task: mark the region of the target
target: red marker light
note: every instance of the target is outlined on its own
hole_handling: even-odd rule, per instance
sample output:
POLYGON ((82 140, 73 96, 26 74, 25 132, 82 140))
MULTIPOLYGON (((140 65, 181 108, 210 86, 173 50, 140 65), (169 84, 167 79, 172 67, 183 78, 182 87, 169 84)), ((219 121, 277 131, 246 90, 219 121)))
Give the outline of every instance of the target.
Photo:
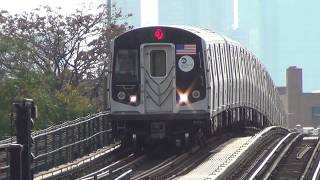
POLYGON ((159 28, 155 30, 154 35, 157 40, 161 40, 164 39, 164 35, 163 31, 159 28))

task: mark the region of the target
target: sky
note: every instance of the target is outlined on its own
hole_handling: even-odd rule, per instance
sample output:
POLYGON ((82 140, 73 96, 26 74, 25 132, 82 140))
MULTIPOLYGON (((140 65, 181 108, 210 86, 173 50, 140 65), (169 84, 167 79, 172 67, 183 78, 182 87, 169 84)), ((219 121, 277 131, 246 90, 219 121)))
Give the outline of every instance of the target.
MULTIPOLYGON (((273 45, 278 52, 277 60, 273 60, 274 54, 269 52, 269 58, 260 53, 262 46, 253 43, 246 46, 258 56, 266 66, 277 86, 285 86, 285 71, 288 66, 296 66, 303 69, 303 81, 304 91, 308 92, 320 90, 320 80, 316 79, 320 76, 319 66, 320 68, 320 46, 318 42, 320 41, 320 25, 316 23, 320 14, 318 9, 320 1, 313 0, 309 3, 297 0, 283 0, 279 1, 274 1, 274 6, 278 9, 277 13, 281 14, 275 21, 278 25, 282 27, 277 33, 277 39, 279 43, 273 45)), ((80 8, 82 4, 90 4, 92 8, 106 1, 104 0, 0 0, 0 9, 6 9, 12 13, 21 13, 24 11, 29 11, 41 5, 59 6, 62 7, 62 12, 69 13, 74 11, 77 7, 80 8)), ((261 1, 243 0, 232 0, 234 4, 233 11, 233 15, 232 30, 243 29, 244 21, 250 21, 248 26, 256 26, 251 22, 261 23, 260 17, 254 15, 258 8, 264 8, 263 4, 259 7, 258 5, 249 7, 240 13, 239 4, 256 4, 261 1), (244 14, 250 17, 243 17, 244 14)), ((141 0, 141 24, 145 26, 158 24, 159 11, 158 10, 158 0, 141 0)), ((263 36, 267 37, 260 40, 264 42, 268 39, 268 33, 264 32, 263 36)), ((250 32, 250 35, 258 36, 257 34, 250 32)))
POLYGON ((77 7, 80 8, 83 4, 90 5, 94 7, 104 2, 103 0, 0 0, 0 9, 4 9, 9 11, 11 13, 21 13, 25 11, 29 11, 38 7, 41 5, 49 5, 52 7, 61 7, 64 13, 65 12, 66 13, 74 11, 77 7))

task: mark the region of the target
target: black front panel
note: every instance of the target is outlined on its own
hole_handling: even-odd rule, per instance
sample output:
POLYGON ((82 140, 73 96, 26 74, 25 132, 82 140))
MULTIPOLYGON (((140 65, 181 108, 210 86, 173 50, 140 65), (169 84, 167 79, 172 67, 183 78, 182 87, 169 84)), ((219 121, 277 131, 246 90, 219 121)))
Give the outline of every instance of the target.
MULTIPOLYGON (((180 102, 180 93, 187 94, 189 103, 198 101, 202 99, 206 96, 206 91, 205 78, 202 49, 201 38, 192 33, 181 29, 169 27, 149 27, 145 28, 141 28, 130 31, 121 35, 114 41, 113 64, 112 93, 113 100, 130 105, 130 95, 127 95, 125 99, 120 100, 117 96, 120 91, 126 92, 137 95, 137 102, 133 104, 138 106, 140 97, 140 83, 141 75, 140 73, 136 74, 136 64, 139 68, 140 60, 140 45, 147 43, 170 43, 175 45, 176 53, 176 76, 177 98, 177 103, 180 102), (126 75, 121 75, 119 70, 124 68, 118 66, 122 64, 118 62, 119 57, 126 65, 135 66, 129 70, 131 72, 126 75), (128 57, 136 61, 134 52, 137 52, 137 63, 126 63, 124 62, 129 62, 124 58, 128 57), (131 88, 125 87, 130 86, 131 88)), ((159 72, 154 72, 161 77, 163 70, 159 69, 159 72)))

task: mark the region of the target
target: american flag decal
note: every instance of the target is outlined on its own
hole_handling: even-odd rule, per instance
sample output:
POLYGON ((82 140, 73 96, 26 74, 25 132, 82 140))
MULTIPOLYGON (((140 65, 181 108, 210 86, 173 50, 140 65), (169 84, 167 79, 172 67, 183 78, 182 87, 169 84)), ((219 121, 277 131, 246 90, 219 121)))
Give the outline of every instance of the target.
POLYGON ((176 54, 179 55, 189 55, 196 54, 196 44, 176 44, 176 54))

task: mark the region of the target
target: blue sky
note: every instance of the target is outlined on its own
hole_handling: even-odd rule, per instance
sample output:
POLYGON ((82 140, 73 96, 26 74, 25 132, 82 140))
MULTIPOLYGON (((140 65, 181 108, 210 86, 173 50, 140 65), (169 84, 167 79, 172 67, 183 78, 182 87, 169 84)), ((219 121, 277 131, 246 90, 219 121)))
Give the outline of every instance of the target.
MULTIPOLYGON (((303 1, 299 0, 200 0, 195 2, 191 0, 176 0, 172 2, 169 0, 159 0, 159 24, 183 24, 188 25, 201 26, 227 35, 242 43, 246 47, 257 55, 268 70, 277 86, 285 86, 286 82, 286 69, 290 66, 296 66, 303 69, 303 81, 304 91, 308 92, 320 90, 320 80, 316 79, 320 76, 320 23, 317 22, 320 15, 320 1, 316 0, 303 1), (234 9, 233 2, 238 2, 239 7, 234 9), (231 31, 236 28, 241 33, 235 34, 231 31), (234 18, 238 18, 235 22, 234 18)), ((147 9, 143 8, 143 12, 152 8, 147 9)), ((117 0, 121 2, 127 0, 117 0)), ((141 13, 145 15, 150 13, 141 13)), ((156 2, 156 0, 151 1, 156 2)))
MULTIPOLYGON (((277 48, 277 52, 275 60, 271 59, 266 59, 267 64, 266 64, 273 78, 277 85, 285 85, 285 69, 289 66, 297 66, 303 69, 303 84, 305 92, 320 90, 320 79, 319 81, 320 73, 320 25, 319 21, 320 13, 319 9, 320 5, 320 1, 314 0, 305 1, 291 0, 276 0, 274 6, 278 9, 276 19, 274 24, 277 37, 277 41, 275 43, 275 47, 277 48)), ((267 38, 271 38, 272 34, 266 34, 267 38)), ((271 58, 272 54, 267 57, 271 58)))

